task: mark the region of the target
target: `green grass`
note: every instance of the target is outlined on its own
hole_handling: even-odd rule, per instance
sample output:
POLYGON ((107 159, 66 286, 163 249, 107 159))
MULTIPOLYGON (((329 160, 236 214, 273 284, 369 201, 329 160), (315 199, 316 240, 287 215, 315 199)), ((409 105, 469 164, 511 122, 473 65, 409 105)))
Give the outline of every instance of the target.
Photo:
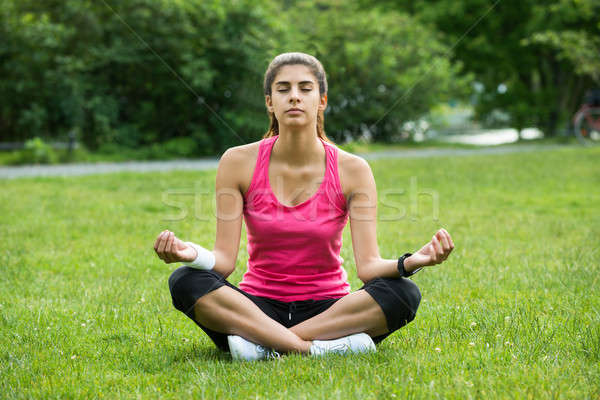
MULTIPOLYGON (((413 277, 424 296, 415 320, 382 342, 376 354, 318 359, 291 356, 272 362, 236 363, 219 351, 198 327, 172 307, 166 280, 177 264, 164 265, 151 249, 156 235, 167 227, 183 238, 212 247, 215 231, 213 197, 215 172, 126 173, 70 178, 46 178, 0 181, 0 266, 3 278, 0 282, 0 387, 3 398, 297 398, 315 399, 444 398, 598 398, 600 394, 600 301, 598 294, 600 218, 600 149, 568 148, 537 153, 376 161, 371 164, 378 184, 379 200, 378 240, 382 256, 388 259, 422 246, 441 225, 452 234, 456 247, 448 261, 413 277), (432 191, 438 195, 437 213, 432 203, 432 191)), ((349 227, 345 228, 342 254, 353 289, 360 287, 354 269, 349 227)), ((247 259, 244 230, 237 269, 229 281, 238 284, 247 259)))

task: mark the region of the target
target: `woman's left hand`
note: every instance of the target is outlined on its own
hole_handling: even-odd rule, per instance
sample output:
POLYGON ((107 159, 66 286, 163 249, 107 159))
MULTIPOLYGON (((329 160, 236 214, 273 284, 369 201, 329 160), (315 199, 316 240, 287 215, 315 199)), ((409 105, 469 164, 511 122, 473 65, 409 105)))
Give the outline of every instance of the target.
POLYGON ((419 267, 435 265, 439 264, 446 260, 454 248, 454 244, 450 235, 445 229, 440 228, 432 238, 430 242, 425 245, 417 252, 410 256, 411 262, 415 267, 419 267))

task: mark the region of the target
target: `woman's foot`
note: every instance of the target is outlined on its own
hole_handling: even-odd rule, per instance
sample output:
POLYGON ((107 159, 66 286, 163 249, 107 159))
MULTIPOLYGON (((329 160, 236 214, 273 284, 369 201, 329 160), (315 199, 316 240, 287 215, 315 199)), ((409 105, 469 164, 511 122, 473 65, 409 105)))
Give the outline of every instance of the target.
POLYGON ((252 361, 267 359, 274 359, 280 357, 279 353, 269 348, 256 344, 236 335, 228 335, 228 343, 233 360, 252 361))
MULTIPOLYGON (((376 351, 376 347, 370 336, 365 333, 357 333, 340 338, 331 340, 314 340, 310 348, 310 355, 319 356, 329 354, 364 353, 376 351)), ((280 354, 272 349, 256 344, 236 335, 228 335, 228 341, 230 350, 233 360, 252 361, 279 358, 280 354)))
POLYGON ((357 333, 337 339, 329 340, 313 340, 310 350, 310 354, 314 356, 319 356, 334 353, 340 354, 353 353, 363 353, 376 351, 375 345, 371 337, 365 333, 357 333))

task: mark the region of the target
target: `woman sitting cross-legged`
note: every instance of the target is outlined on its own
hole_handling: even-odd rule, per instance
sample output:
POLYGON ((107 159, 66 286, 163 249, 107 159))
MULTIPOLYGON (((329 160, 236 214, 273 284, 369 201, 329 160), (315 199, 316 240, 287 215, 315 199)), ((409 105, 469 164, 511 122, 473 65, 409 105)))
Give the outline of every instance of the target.
POLYGON ((439 229, 427 244, 413 254, 407 253, 396 259, 381 259, 376 238, 376 184, 369 164, 361 158, 341 150, 326 137, 323 126, 327 97, 327 81, 322 65, 316 58, 302 53, 284 53, 273 59, 266 72, 264 82, 265 101, 270 119, 270 128, 262 140, 228 149, 220 159, 216 179, 217 226, 214 248, 210 251, 195 243, 182 241, 167 229, 158 235, 154 245, 157 255, 167 263, 184 262, 168 279, 174 306, 190 318, 223 350, 230 351, 234 359, 253 360, 267 358, 280 353, 294 352, 315 355, 375 351, 375 345, 415 318, 421 297, 418 287, 408 277, 423 267, 438 264, 446 259, 455 246, 447 230, 439 229), (341 255, 342 233, 349 218, 357 275, 365 285, 351 294, 341 255), (238 288, 225 280, 235 269, 240 240, 242 220, 246 222, 248 259, 247 269, 238 288))

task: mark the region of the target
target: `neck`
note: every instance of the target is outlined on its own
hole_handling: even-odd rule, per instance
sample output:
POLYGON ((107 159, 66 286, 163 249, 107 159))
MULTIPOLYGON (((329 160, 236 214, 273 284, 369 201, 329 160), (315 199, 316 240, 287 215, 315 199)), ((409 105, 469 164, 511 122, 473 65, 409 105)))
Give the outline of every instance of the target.
POLYGON ((279 160, 285 160, 286 164, 297 166, 302 166, 322 161, 324 151, 323 146, 315 130, 307 130, 280 129, 279 136, 271 153, 279 160))

